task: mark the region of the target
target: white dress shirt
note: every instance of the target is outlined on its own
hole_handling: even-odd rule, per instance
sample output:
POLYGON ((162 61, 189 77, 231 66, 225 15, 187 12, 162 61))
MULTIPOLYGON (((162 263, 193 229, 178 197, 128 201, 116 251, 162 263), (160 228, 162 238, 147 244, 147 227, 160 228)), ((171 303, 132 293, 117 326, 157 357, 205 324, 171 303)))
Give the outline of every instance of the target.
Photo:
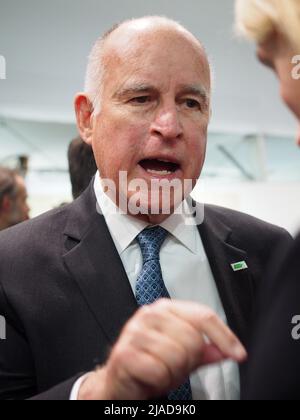
MULTIPOLYGON (((160 225, 170 233, 161 247, 160 260, 163 278, 171 299, 190 301, 206 305, 213 309, 223 321, 227 323, 226 317, 211 269, 197 226, 185 220, 188 216, 184 214, 173 214, 160 225)), ((143 262, 141 250, 136 238, 149 224, 119 212, 116 206, 103 190, 98 172, 95 178, 94 188, 98 205, 103 215, 128 277, 131 286, 134 293, 137 280, 142 270, 143 262)), ((237 364, 232 361, 228 361, 197 370, 190 378, 193 400, 239 400, 239 370, 237 364)), ((73 388, 71 399, 75 399, 79 388, 77 382, 73 388), (74 387, 78 387, 75 396, 74 392, 74 387)))

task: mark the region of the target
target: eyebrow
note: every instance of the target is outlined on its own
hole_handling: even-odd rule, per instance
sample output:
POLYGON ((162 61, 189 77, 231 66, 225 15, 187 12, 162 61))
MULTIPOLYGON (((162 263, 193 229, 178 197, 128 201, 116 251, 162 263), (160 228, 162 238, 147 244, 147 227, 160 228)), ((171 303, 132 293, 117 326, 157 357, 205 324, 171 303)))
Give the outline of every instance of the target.
POLYGON ((114 98, 120 98, 133 95, 139 94, 147 92, 152 92, 156 90, 154 87, 148 84, 138 83, 139 84, 132 84, 134 85, 128 87, 122 88, 119 90, 114 94, 114 98))

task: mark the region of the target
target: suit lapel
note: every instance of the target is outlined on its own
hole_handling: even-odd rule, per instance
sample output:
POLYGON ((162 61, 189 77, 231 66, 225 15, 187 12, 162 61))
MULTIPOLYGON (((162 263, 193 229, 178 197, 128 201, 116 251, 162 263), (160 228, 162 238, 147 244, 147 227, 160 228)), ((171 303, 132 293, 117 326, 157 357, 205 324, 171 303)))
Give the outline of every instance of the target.
MULTIPOLYGON (((118 254, 103 216, 96 212, 96 201, 92 184, 89 188, 74 204, 71 214, 64 232, 65 238, 65 252, 63 256, 65 264, 71 275, 77 283, 90 309, 93 313, 99 325, 106 335, 109 342, 113 343, 119 335, 120 331, 126 322, 134 313, 138 307, 122 262, 118 254)), ((205 206, 205 221, 199 226, 199 230, 224 308, 229 325, 236 334, 245 342, 249 325, 254 295, 251 272, 251 265, 247 258, 247 254, 245 250, 239 248, 232 240, 232 232, 230 228, 221 222, 210 207, 205 206), (249 268, 245 270, 234 272, 230 264, 246 260, 249 268)))
POLYGON ((65 264, 71 275, 77 283, 87 304, 107 337, 108 341, 112 343, 116 340, 123 326, 137 309, 137 304, 124 268, 109 232, 103 216, 96 212, 96 201, 91 183, 90 187, 80 198, 76 204, 76 212, 73 212, 65 230, 65 247, 68 251, 63 256, 65 264))
POLYGON ((254 296, 254 292, 251 271, 251 262, 248 260, 246 251, 236 246, 232 240, 232 230, 218 219, 210 207, 206 205, 204 222, 199 226, 199 230, 216 283, 220 295, 230 328, 236 333, 241 340, 245 343, 248 335, 254 296), (230 265, 241 261, 245 261, 248 265, 248 269, 235 272, 230 265))

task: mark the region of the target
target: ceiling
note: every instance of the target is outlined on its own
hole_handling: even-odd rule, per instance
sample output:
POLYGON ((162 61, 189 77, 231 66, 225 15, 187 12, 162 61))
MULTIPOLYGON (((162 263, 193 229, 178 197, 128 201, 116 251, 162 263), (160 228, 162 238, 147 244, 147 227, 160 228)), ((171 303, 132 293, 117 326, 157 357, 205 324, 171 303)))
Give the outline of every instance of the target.
POLYGON ((214 68, 215 78, 212 129, 223 132, 293 134, 295 130, 295 121, 282 104, 278 96, 278 87, 274 76, 256 62, 253 45, 235 38, 233 31, 233 0, 154 0, 147 2, 140 0, 61 0, 0 0, 0 55, 5 56, 7 80, 0 80, 0 116, 37 121, 74 122, 73 99, 76 92, 82 89, 87 56, 94 41, 101 33, 123 19, 151 14, 164 15, 178 20, 194 33, 205 45, 214 68))

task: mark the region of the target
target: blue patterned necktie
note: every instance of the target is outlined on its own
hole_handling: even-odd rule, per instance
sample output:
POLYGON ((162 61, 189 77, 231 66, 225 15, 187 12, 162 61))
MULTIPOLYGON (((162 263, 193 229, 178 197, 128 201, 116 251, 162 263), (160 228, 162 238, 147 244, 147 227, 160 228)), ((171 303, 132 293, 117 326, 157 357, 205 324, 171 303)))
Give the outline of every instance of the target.
MULTIPOLYGON (((141 249, 143 258, 143 267, 136 284, 136 298, 139 306, 150 304, 161 298, 170 298, 170 297, 163 280, 159 256, 161 247, 168 234, 166 230, 159 226, 152 228, 148 228, 142 231, 137 237, 137 239, 141 249)), ((192 400, 192 393, 189 379, 177 389, 171 392, 168 397, 169 400, 192 400)))

